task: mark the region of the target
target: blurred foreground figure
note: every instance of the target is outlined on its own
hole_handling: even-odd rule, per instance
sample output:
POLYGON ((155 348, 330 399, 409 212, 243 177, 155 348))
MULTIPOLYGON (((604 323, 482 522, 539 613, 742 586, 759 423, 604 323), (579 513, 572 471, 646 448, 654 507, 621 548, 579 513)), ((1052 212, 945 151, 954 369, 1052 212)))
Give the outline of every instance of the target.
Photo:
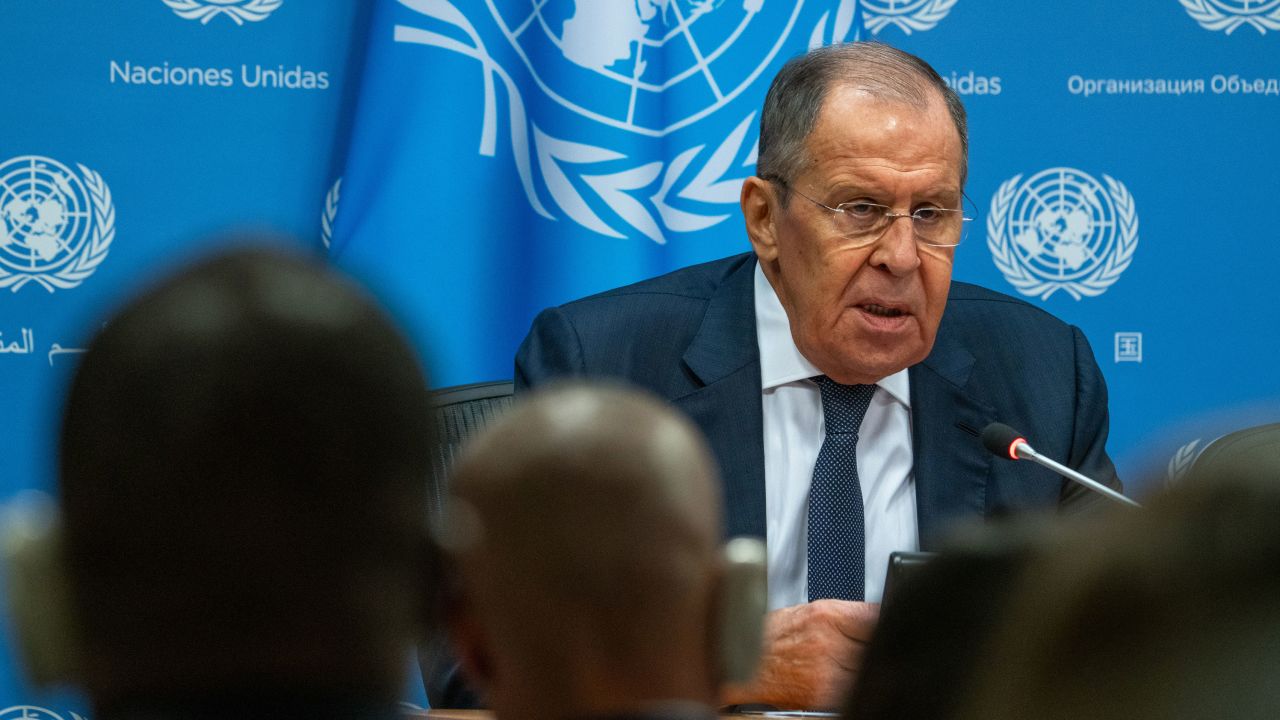
POLYGON ((666 405, 629 391, 563 385, 528 397, 475 440, 458 463, 441 540, 458 565, 460 585, 451 613, 451 634, 466 673, 481 687, 499 718, 713 717, 721 680, 749 677, 758 650, 765 599, 762 543, 741 539, 721 548, 721 499, 709 452, 694 427, 666 405))
POLYGON ((1056 518, 1026 516, 985 525, 974 525, 953 536, 929 562, 887 596, 879 624, 869 644, 860 673, 841 716, 846 720, 899 720, 910 718, 949 720, 955 717, 976 675, 980 673, 990 635, 1000 624, 1026 565, 1054 536, 1051 530, 1058 530, 1056 518))
POLYGON ((429 585, 425 489, 432 435, 429 399, 418 361, 387 317, 363 293, 315 263, 262 251, 239 251, 201 263, 149 292, 124 309, 91 344, 76 375, 65 409, 60 456, 62 530, 31 528, 16 552, 16 592, 34 675, 78 680, 91 695, 95 718, 394 717, 407 654, 424 626, 429 585), (70 594, 55 593, 61 575, 70 594), (63 606, 67 618, 48 611, 63 606))
POLYGON ((981 663, 984 676, 967 718, 989 720, 1021 718, 1117 720, 1280 717, 1280 531, 1280 444, 1274 436, 1264 452, 1259 441, 1241 443, 1239 452, 1216 452, 1212 462, 1196 463, 1186 481, 1149 504, 1146 511, 1116 516, 1098 531, 1065 543, 1030 567, 1004 627, 997 633, 993 653, 981 663))
POLYGON ((1229 474, 1232 467, 1247 463, 1255 466, 1259 472, 1271 471, 1274 477, 1280 476, 1280 423, 1273 423, 1240 429, 1217 438, 1204 448, 1195 459, 1191 476, 1210 481, 1221 474, 1229 474))

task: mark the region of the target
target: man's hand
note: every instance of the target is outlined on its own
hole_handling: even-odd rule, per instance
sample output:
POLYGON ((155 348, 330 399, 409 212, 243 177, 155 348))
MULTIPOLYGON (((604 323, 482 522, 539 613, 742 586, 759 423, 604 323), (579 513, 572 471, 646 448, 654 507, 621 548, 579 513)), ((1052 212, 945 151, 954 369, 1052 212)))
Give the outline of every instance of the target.
POLYGON ((861 666, 863 654, 878 619, 879 604, 834 600, 820 600, 769 612, 765 619, 763 654, 755 677, 749 684, 727 686, 722 694, 724 705, 761 703, 788 709, 836 709, 842 705, 861 666))

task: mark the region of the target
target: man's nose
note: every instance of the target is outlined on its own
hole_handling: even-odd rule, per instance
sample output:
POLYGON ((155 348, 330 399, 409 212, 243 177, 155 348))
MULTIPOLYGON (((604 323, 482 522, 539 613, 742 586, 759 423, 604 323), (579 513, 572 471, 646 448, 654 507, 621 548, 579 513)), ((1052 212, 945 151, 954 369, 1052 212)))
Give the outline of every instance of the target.
POLYGON ((870 261, 872 265, 883 268, 896 276, 903 276, 915 271, 921 264, 918 244, 916 240, 911 215, 901 215, 893 218, 884 233, 876 242, 870 261))

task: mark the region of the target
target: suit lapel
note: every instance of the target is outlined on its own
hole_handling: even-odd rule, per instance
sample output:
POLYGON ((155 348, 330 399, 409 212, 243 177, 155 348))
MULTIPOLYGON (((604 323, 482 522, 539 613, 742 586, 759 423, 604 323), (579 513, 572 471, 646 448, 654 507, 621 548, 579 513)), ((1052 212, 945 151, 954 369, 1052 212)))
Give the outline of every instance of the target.
POLYGON ((749 535, 764 537, 766 533, 761 383, 754 300, 754 260, 753 255, 731 270, 710 300, 699 331, 683 356, 684 365, 701 386, 672 401, 694 420, 705 433, 719 462, 724 484, 728 535, 749 535))
POLYGON ((985 513, 986 491, 992 458, 975 435, 994 417, 994 409, 966 392, 964 388, 975 360, 967 350, 945 338, 945 328, 940 332, 934 349, 926 360, 910 369, 913 436, 914 469, 920 542, 923 549, 933 548, 954 520, 965 517, 983 517, 985 513))

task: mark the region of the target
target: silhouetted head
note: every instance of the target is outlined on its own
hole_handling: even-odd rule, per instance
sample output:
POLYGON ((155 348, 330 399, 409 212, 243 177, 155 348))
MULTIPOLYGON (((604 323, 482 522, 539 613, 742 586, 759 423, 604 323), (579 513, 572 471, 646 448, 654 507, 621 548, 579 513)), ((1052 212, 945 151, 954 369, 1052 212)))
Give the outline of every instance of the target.
POLYGON ((402 680, 404 657, 422 623, 427 592, 425 493, 432 433, 429 399, 418 359, 373 299, 319 263, 265 251, 237 251, 202 262, 149 291, 121 311, 91 343, 74 378, 62 425, 60 471, 67 571, 82 642, 82 677, 100 708, 142 700, 292 693, 393 700, 402 680))
POLYGON ((464 665, 486 691, 497 714, 512 717, 570 716, 636 710, 645 703, 664 700, 715 702, 717 593, 721 577, 719 491, 708 449, 691 424, 665 405, 631 391, 562 385, 523 399, 473 441, 457 465, 442 539, 459 566, 462 598, 452 626, 464 665))

